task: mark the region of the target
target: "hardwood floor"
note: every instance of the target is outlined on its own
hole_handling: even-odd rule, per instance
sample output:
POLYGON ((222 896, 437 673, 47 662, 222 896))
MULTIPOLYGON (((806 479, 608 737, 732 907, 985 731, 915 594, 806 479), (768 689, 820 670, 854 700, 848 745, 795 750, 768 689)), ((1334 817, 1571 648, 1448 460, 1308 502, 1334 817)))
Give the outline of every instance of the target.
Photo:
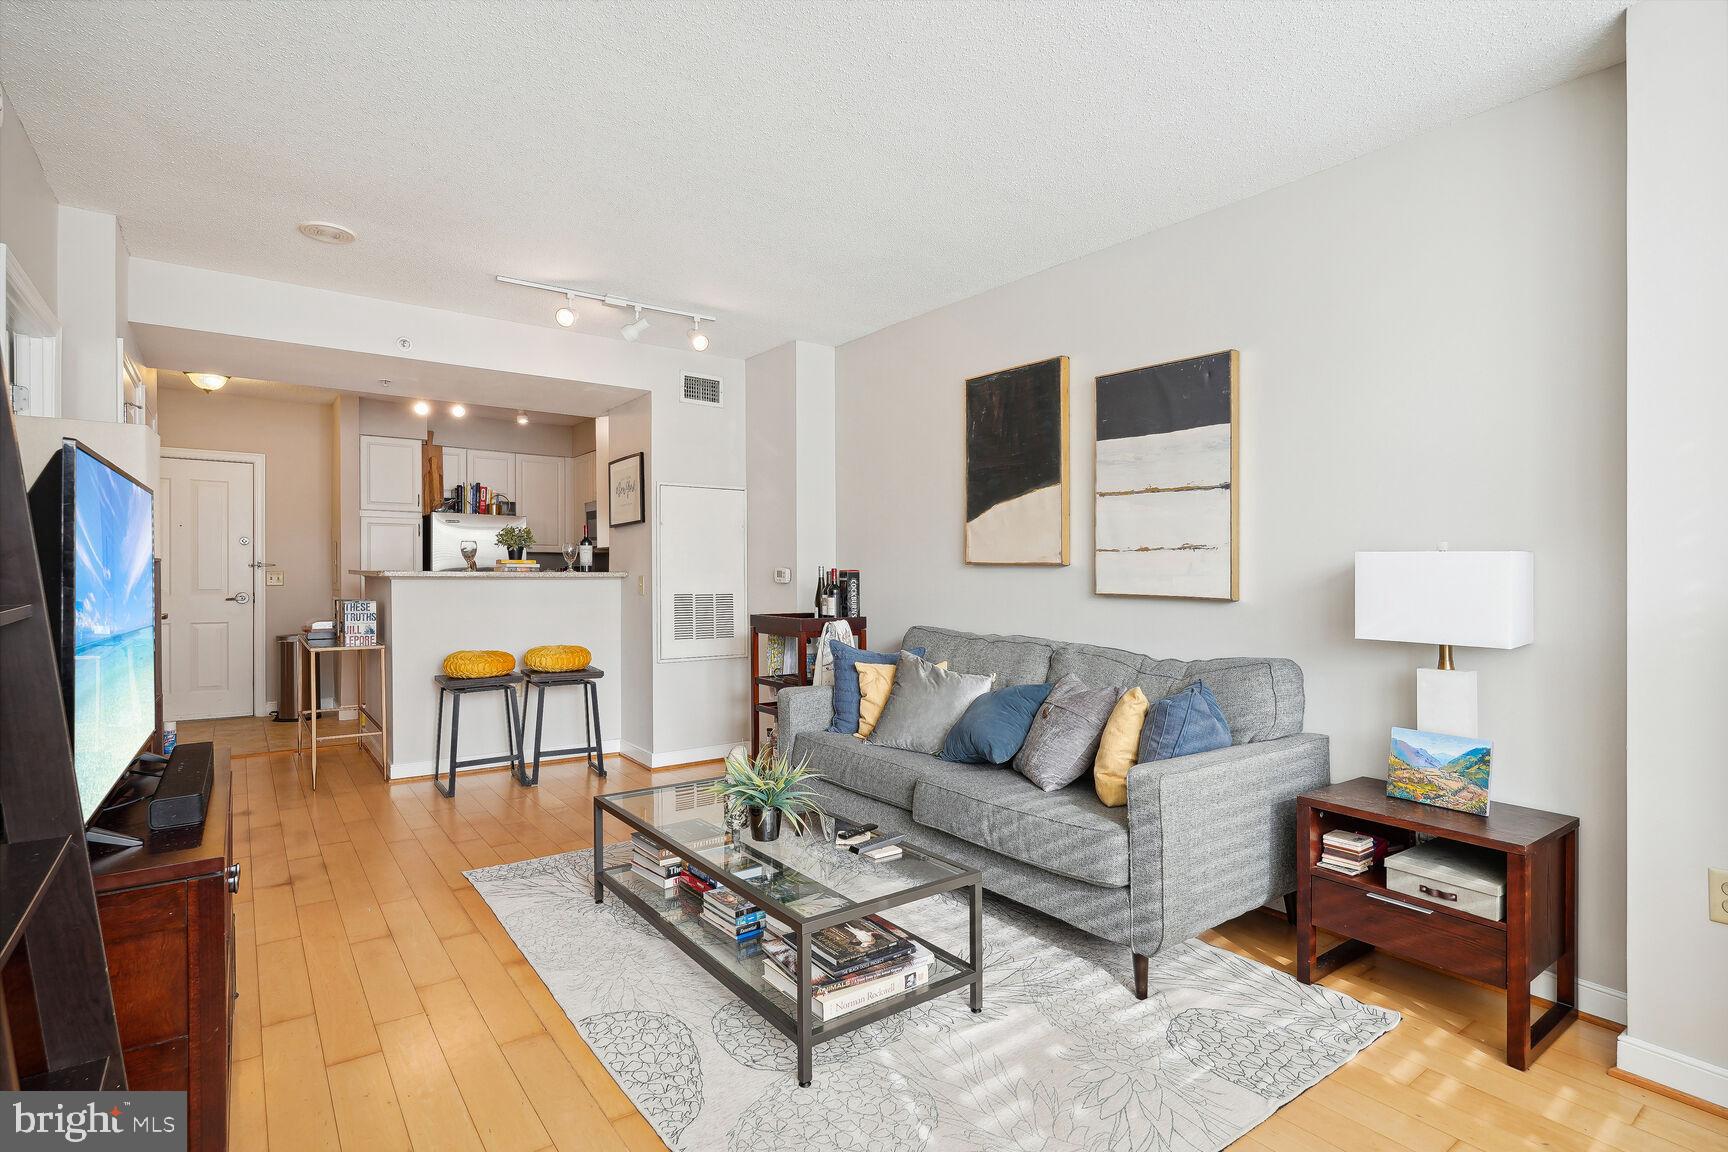
MULTIPOLYGON (((236 907, 240 981, 233 1049, 231 1144, 236 1151, 467 1149, 491 1152, 664 1147, 595 1058, 463 874, 464 869, 591 846, 591 795, 712 774, 713 766, 652 774, 623 758, 609 758, 610 778, 601 783, 572 763, 546 767, 538 790, 515 788, 504 772, 463 775, 454 801, 437 794, 428 780, 387 785, 367 756, 343 745, 320 755, 320 788, 312 795, 291 751, 292 726, 249 719, 180 724, 180 739, 226 742, 235 756, 236 847, 244 866, 236 907)), ((1517 1149, 1728 1152, 1728 1120, 1606 1075, 1614 1055, 1614 1032, 1585 1022, 1576 1023, 1524 1074, 1502 1064, 1503 996, 1384 956, 1370 956, 1327 978, 1330 986, 1404 1013, 1402 1025, 1236 1143, 1251 1152, 1496 1152, 1517 1149)), ((1280 918, 1253 912, 1204 937, 1287 972, 1294 968, 1294 933, 1280 918)))

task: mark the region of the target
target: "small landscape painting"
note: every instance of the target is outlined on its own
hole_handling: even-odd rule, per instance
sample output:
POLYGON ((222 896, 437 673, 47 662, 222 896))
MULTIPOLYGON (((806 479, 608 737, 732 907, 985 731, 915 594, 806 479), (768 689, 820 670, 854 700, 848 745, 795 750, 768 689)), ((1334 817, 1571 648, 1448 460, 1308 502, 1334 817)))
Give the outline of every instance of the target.
POLYGON ((1480 738, 1455 736, 1393 727, 1388 764, 1387 796, 1483 816, 1488 813, 1492 742, 1480 738))
POLYGON ((1062 565, 1069 563, 1068 460, 1068 358, 1059 357, 966 380, 966 513, 964 558, 968 564, 1023 564, 1062 565))

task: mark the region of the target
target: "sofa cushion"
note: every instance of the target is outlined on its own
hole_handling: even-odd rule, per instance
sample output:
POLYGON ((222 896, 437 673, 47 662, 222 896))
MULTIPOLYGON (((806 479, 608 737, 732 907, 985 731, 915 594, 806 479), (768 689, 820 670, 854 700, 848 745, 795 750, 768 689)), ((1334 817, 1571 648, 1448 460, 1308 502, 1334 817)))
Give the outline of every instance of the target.
POLYGON ((972 702, 961 718, 948 733, 940 755, 942 759, 960 763, 1005 764, 1015 756, 1024 742, 1037 711, 1049 693, 1052 686, 1045 684, 1029 684, 999 689, 985 694, 972 702))
POLYGON ((1114 687, 1091 688, 1070 674, 1054 684, 1032 723, 1024 744, 1014 758, 1013 768, 1044 791, 1055 791, 1075 782, 1091 769, 1104 727, 1120 697, 1114 687))
POLYGON ((1302 729, 1305 700, 1301 669, 1292 660, 1263 658, 1230 658, 1189 662, 1181 685, 1173 686, 1172 691, 1197 681, 1203 682, 1215 698, 1230 727, 1233 745, 1278 739, 1298 734, 1302 729))
POLYGON ((951 767, 933 756, 875 745, 858 739, 853 735, 806 731, 798 734, 793 749, 794 764, 809 754, 812 770, 822 778, 850 791, 908 811, 912 810, 914 786, 925 776, 938 774, 951 767))
POLYGON ((1154 706, 1144 725, 1138 751, 1139 762, 1146 763, 1218 750, 1233 746, 1230 731, 1221 709, 1204 681, 1197 680, 1178 692, 1166 697, 1154 706))
POLYGON ((924 774, 913 789, 912 815, 917 822, 1046 871, 1102 887, 1123 887, 1129 884, 1129 850, 1126 808, 1106 808, 1087 786, 1074 786, 1046 793, 1016 773, 989 766, 956 765, 933 760, 940 769, 924 774))
POLYGON ((973 634, 924 626, 916 626, 908 630, 902 642, 903 649, 918 645, 927 648, 926 658, 931 661, 946 661, 952 670, 967 674, 995 674, 997 687, 1047 682, 1051 649, 1055 646, 1049 641, 1026 637, 973 634))
MULTIPOLYGON (((831 638, 829 642, 833 656, 834 690, 832 700, 832 719, 827 731, 850 734, 857 732, 859 725, 861 696, 857 663, 899 664, 900 652, 886 653, 860 649, 831 638)), ((921 657, 925 654, 921 648, 911 649, 913 654, 921 657)))
POLYGON ((880 720, 869 737, 870 743, 933 755, 940 752, 949 731, 964 714, 972 701, 990 691, 994 677, 960 673, 926 661, 903 650, 891 694, 880 720))

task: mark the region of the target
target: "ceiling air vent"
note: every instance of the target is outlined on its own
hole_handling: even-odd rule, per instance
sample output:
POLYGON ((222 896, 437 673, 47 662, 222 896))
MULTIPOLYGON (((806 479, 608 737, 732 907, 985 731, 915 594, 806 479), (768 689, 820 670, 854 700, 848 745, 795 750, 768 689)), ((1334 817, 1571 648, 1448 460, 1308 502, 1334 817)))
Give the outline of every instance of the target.
POLYGON ((736 636, 734 598, 733 593, 674 593, 673 636, 674 641, 705 641, 731 638, 736 636))
POLYGON ((722 381, 718 379, 686 374, 683 378, 682 400, 687 403, 718 407, 723 405, 722 381))

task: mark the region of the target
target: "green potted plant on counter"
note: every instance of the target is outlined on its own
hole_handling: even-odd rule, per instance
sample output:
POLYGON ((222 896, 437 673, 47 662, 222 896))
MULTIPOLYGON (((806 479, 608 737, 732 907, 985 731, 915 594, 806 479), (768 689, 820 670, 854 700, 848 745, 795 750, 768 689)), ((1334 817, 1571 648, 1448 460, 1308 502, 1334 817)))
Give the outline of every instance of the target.
POLYGON ((524 560, 527 549, 535 543, 535 538, 531 529, 526 526, 508 525, 497 531, 495 542, 499 545, 505 547, 509 558, 513 560, 524 560))
POLYGON ((809 757, 795 764, 771 744, 763 747, 753 761, 744 745, 736 746, 726 757, 726 773, 719 790, 726 801, 747 809, 752 839, 770 842, 778 837, 782 816, 801 834, 808 816, 819 813, 813 794, 805 785, 817 775, 809 770, 809 757))

